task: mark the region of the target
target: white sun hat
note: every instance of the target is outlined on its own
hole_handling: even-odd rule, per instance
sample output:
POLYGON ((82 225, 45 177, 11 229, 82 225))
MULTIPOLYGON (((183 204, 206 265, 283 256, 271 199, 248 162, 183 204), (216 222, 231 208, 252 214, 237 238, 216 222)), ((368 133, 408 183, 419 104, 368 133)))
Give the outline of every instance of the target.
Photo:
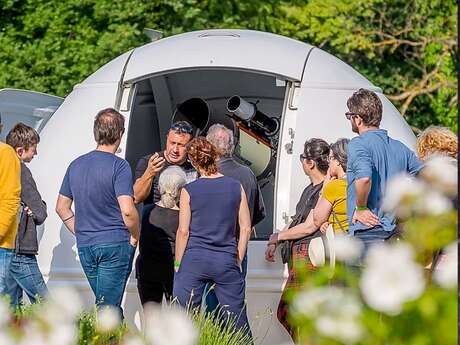
POLYGON ((316 267, 324 266, 326 262, 326 259, 328 259, 330 266, 334 268, 335 262, 335 253, 333 244, 334 236, 334 231, 332 225, 330 224, 327 229, 325 234, 322 234, 321 237, 317 237, 311 240, 308 246, 308 252, 309 258, 313 266, 316 267))

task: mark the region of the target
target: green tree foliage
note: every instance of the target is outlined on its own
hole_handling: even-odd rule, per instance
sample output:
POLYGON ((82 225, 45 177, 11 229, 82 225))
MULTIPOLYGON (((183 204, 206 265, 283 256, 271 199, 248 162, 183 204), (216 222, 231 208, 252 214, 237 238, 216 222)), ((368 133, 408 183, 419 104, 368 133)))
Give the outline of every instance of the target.
POLYGON ((446 125, 457 131, 456 111, 457 107, 457 73, 456 2, 452 0, 298 0, 290 1, 268 0, 12 0, 0 0, 0 87, 12 87, 32 89, 64 96, 70 92, 73 85, 81 81, 108 61, 126 51, 147 42, 148 38, 142 32, 145 27, 161 30, 166 35, 207 28, 244 28, 273 32, 308 42, 337 56, 351 65, 382 89, 414 127, 423 128, 431 124, 446 125))
POLYGON ((284 12, 282 30, 282 34, 310 42, 334 54, 354 67, 375 84, 381 87, 390 100, 398 106, 402 115, 406 117, 413 126, 423 128, 431 124, 442 124, 457 130, 457 61, 458 52, 456 32, 457 28, 457 3, 452 0, 352 0, 311 0, 309 1, 296 1, 282 7, 284 12))
POLYGON ((72 90, 72 86, 82 80, 112 58, 131 48, 144 43, 148 39, 141 33, 145 23, 145 11, 135 0, 116 1, 82 0, 51 1, 47 0, 7 0, 1 2, 2 19, 0 35, 0 87, 13 87, 30 89, 64 96, 72 90))

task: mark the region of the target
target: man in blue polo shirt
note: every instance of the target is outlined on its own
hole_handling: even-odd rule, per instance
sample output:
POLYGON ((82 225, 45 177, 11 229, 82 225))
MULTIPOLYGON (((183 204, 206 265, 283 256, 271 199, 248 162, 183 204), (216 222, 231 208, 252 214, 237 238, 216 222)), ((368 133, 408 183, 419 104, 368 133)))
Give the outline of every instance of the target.
POLYGON ((382 103, 374 92, 364 89, 360 89, 347 100, 347 106, 349 110, 345 115, 351 123, 352 131, 359 134, 348 143, 347 180, 347 214, 350 235, 354 236, 362 241, 366 252, 370 244, 386 240, 394 233, 396 226, 394 215, 382 211, 381 206, 387 184, 392 177, 403 172, 412 175, 416 175, 422 167, 422 164, 411 150, 402 143, 389 137, 387 131, 379 128, 382 117, 382 103))
POLYGON ((95 118, 93 132, 97 145, 96 149, 79 157, 72 162, 66 172, 59 194, 56 210, 65 225, 76 237, 78 252, 81 264, 91 288, 95 295, 97 306, 107 305, 117 307, 123 317, 122 310, 120 306, 127 281, 132 267, 132 263, 139 235, 139 217, 134 204, 131 168, 127 161, 115 155, 124 132, 124 117, 114 109, 109 108, 100 111, 95 118), (70 207, 75 202, 75 215, 70 207))

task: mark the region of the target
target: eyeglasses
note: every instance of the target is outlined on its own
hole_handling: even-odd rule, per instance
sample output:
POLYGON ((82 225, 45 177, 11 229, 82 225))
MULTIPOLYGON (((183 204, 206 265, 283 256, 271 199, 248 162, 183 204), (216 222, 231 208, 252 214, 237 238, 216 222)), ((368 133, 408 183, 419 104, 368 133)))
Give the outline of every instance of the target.
POLYGON ((170 130, 177 131, 181 133, 191 134, 193 133, 193 129, 191 126, 191 125, 184 121, 178 121, 171 125, 170 130))
POLYGON ((304 154, 303 153, 299 155, 300 161, 302 161, 306 159, 308 159, 308 157, 304 154))
POLYGON ((359 116, 361 115, 353 112, 346 112, 345 115, 347 119, 348 120, 352 120, 350 119, 355 116, 359 116))

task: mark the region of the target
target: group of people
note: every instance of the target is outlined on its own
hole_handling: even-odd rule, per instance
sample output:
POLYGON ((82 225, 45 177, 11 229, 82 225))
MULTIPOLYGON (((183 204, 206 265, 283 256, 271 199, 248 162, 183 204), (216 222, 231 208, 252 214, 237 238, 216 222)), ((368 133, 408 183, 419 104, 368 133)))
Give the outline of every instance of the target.
MULTIPOLYGON (((108 108, 100 111, 95 117, 93 131, 97 149, 76 158, 67 169, 59 193, 55 210, 68 230, 75 235, 80 261, 98 306, 113 306, 118 308, 122 317, 121 301, 132 268, 137 245, 140 250, 134 265, 141 304, 177 300, 183 307, 193 308, 201 305, 204 298, 209 311, 220 307, 221 315, 232 316, 238 328, 250 333, 245 304, 245 280, 247 269, 247 246, 253 229, 266 215, 262 194, 252 170, 233 159, 234 133, 222 124, 214 124, 208 129, 206 137, 193 137, 193 127, 185 121, 174 122, 167 132, 165 150, 141 158, 133 172, 127 161, 115 155, 125 131, 123 116, 116 109, 108 108), (138 212, 140 203, 142 207, 141 217, 138 212)), ((366 252, 370 245, 389 239, 397 233, 397 222, 393 215, 381 210, 381 203, 387 182, 397 174, 405 172, 415 176, 423 167, 422 161, 434 153, 444 153, 457 160, 457 136, 446 128, 430 127, 418 137, 418 156, 402 143, 389 137, 387 132, 379 127, 382 117, 382 103, 374 92, 360 88, 348 99, 346 117, 357 136, 352 139, 339 139, 331 145, 319 138, 307 139, 299 161, 310 182, 301 195, 291 222, 282 230, 274 232, 267 243, 266 260, 273 261, 278 247, 284 263, 288 263, 289 277, 278 307, 278 319, 294 338, 295 334, 287 319, 289 306, 285 298, 287 291, 298 284, 296 277, 297 262, 314 270, 315 263, 309 252, 309 244, 328 230, 353 236, 362 241, 366 252)), ((38 299, 46 299, 48 292, 37 263, 38 244, 36 227, 46 219, 46 204, 42 200, 30 171, 24 163, 30 162, 37 153, 39 134, 32 128, 19 122, 7 135, 7 144, 0 143, 0 293, 9 296, 13 305, 21 303, 23 290, 33 303, 38 299)))
MULTIPOLYGON (((266 261, 274 261, 275 248, 280 247, 284 264, 288 262, 289 276, 278 306, 277 315, 280 322, 295 340, 297 332, 291 326, 288 319, 289 307, 286 297, 299 283, 295 273, 300 269, 314 270, 317 264, 310 245, 314 239, 322 236, 328 229, 330 225, 335 233, 343 233, 360 240, 363 245, 363 250, 359 259, 351 264, 352 269, 356 269, 363 265, 363 261, 370 246, 401 236, 401 229, 395 216, 382 208, 382 203, 389 181, 399 174, 405 173, 415 177, 423 168, 423 162, 435 155, 444 155, 452 158, 452 164, 457 164, 458 148, 458 138, 451 130, 441 127, 430 127, 420 134, 417 141, 418 156, 401 142, 390 137, 386 130, 380 128, 383 110, 381 101, 374 92, 364 89, 359 89, 347 101, 348 112, 344 115, 350 123, 352 131, 358 135, 352 139, 340 139, 329 146, 323 139, 310 139, 305 142, 304 151, 300 156, 303 169, 311 182, 302 193, 291 222, 282 230, 271 235, 266 250, 266 261)), ((437 264, 432 262, 433 267, 437 264)))

